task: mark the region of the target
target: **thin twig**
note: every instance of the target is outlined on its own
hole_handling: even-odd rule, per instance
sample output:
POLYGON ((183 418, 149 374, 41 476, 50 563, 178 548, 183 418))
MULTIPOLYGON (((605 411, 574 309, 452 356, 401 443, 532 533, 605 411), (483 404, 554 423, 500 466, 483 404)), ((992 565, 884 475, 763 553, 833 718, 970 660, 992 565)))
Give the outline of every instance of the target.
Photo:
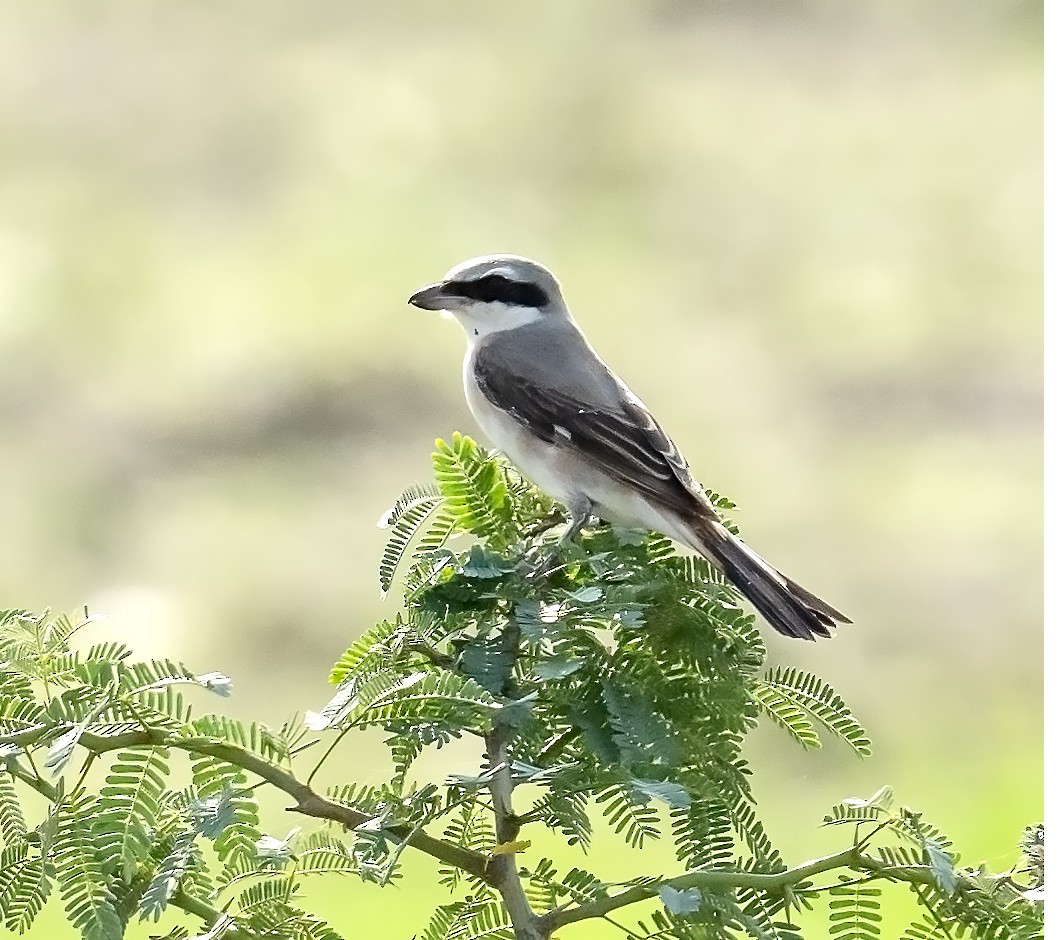
POLYGON ((570 727, 556 735, 544 748, 537 759, 539 764, 544 768, 548 767, 549 763, 554 757, 563 752, 564 748, 578 736, 578 731, 574 727, 570 727))
MULTIPOLYGON (((203 901, 179 889, 167 903, 201 919, 206 924, 212 926, 225 914, 203 901)), ((259 935, 239 927, 234 923, 227 928, 224 934, 226 940, 257 940, 259 935)))

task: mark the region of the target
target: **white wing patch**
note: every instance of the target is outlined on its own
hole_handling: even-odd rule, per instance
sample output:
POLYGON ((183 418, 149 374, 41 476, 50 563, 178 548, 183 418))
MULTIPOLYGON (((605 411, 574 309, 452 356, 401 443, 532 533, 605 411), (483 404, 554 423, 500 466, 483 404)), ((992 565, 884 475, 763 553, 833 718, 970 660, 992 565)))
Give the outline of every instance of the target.
POLYGON ((560 425, 554 424, 553 429, 556 434, 566 440, 571 441, 572 439, 572 434, 570 430, 560 425))

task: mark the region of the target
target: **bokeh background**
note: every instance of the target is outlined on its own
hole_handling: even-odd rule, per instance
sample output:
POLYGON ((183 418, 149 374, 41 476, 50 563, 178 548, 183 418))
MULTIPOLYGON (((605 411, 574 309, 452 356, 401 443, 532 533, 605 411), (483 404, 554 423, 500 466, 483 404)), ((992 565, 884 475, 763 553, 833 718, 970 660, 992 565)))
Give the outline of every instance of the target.
MULTIPOLYGON (((862 763, 835 746, 807 755, 764 728, 750 742, 763 816, 791 861, 831 848, 838 836, 815 827, 832 802, 888 784, 954 837, 968 860, 1009 867, 1021 829, 1042 817, 1042 8, 1022 0, 711 2, 664 0, 509 3, 56 2, 4 4, 0 21, 0 603, 110 612, 106 634, 123 637, 145 656, 170 656, 235 677, 234 714, 276 722, 327 699, 326 669, 354 635, 395 608, 376 585, 380 514, 405 485, 428 480, 434 438, 475 429, 460 392, 461 331, 404 303, 410 292, 472 254, 522 252, 553 267, 591 340, 677 438, 700 479, 745 507, 737 520, 756 549, 851 615, 857 623, 814 647, 768 636, 774 661, 813 668, 847 697, 876 740, 876 757, 862 763)), ((401 888, 313 883, 310 901, 349 937, 409 938, 425 921, 438 891, 429 865, 411 863, 401 888)), ((606 840, 590 862, 616 878, 675 869, 664 847, 626 855, 606 840)), ((383 753, 363 738, 350 752, 351 778, 383 776, 383 753)), ((446 751, 424 776, 468 769, 446 751)), ((616 935, 604 924, 565 930, 579 940, 616 935)), ((32 933, 65 938, 55 910, 32 933)))

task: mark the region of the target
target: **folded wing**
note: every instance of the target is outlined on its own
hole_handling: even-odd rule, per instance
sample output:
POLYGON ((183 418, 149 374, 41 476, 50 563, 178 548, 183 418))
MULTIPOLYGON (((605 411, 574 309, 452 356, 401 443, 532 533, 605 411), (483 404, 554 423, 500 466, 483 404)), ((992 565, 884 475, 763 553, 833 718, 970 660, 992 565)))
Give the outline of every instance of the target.
POLYGON ((711 511, 680 452, 642 403, 624 386, 617 381, 592 354, 582 361, 581 369, 594 368, 594 376, 574 375, 571 389, 559 387, 548 377, 567 374, 554 368, 546 375, 498 344, 483 344, 476 359, 474 375, 478 387, 490 403, 503 410, 540 439, 563 449, 570 449, 611 478, 627 484, 653 502, 682 513, 711 511))

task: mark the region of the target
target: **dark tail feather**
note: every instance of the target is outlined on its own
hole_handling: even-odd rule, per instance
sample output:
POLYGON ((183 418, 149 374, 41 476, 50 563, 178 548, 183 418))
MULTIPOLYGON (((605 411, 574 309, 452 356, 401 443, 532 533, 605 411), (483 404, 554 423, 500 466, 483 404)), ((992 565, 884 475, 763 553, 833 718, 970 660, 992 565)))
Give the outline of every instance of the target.
POLYGON ((813 640, 817 637, 829 637, 837 621, 851 623, 847 617, 769 565, 715 520, 706 523, 699 533, 704 553, 779 633, 791 637, 813 640))

